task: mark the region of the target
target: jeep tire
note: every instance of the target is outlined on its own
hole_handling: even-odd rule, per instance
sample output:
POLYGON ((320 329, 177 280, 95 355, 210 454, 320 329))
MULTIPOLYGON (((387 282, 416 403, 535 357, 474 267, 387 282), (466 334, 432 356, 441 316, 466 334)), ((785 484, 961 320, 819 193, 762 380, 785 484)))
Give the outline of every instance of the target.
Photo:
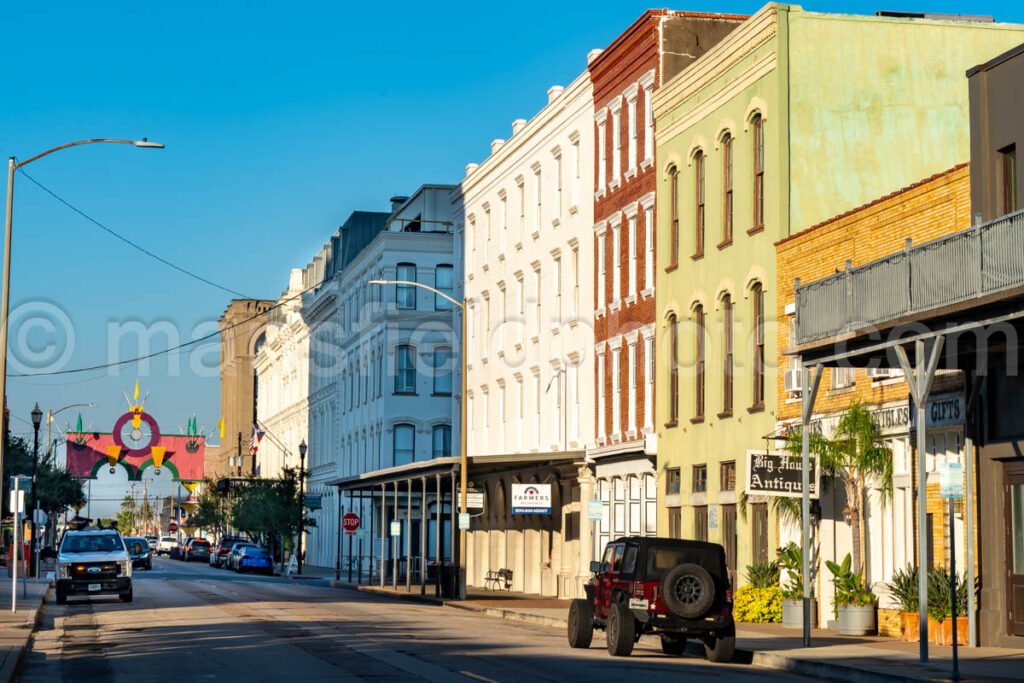
POLYGON ((735 632, 734 628, 730 628, 726 633, 721 635, 708 637, 704 642, 706 656, 709 661, 715 663, 727 663, 733 660, 735 649, 735 632))
POLYGON ((594 627, 593 621, 594 617, 592 607, 589 601, 584 599, 573 599, 570 604, 568 616, 568 639, 571 648, 588 649, 592 642, 594 627))
POLYGON ((661 647, 664 654, 678 656, 683 655, 686 649, 687 642, 686 637, 667 634, 661 634, 661 647))
POLYGON ((611 656, 630 656, 637 639, 636 628, 636 620, 626 604, 622 602, 617 602, 610 605, 608 622, 606 627, 607 643, 607 650, 611 656))
POLYGON ((671 612, 684 619, 697 619, 703 617, 712 606, 715 598, 715 587, 710 573, 698 564, 685 563, 677 566, 667 572, 662 581, 662 600, 671 612))
POLYGON ((67 605, 67 591, 59 583, 56 587, 56 594, 55 599, 57 605, 67 605))
POLYGON ((127 591, 119 594, 120 601, 123 603, 131 603, 133 600, 133 591, 131 587, 127 591))

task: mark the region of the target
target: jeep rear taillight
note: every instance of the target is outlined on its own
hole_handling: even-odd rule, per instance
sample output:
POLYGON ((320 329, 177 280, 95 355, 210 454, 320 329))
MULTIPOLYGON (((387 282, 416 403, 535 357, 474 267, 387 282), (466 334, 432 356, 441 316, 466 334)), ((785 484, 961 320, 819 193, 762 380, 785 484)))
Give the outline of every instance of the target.
POLYGON ((645 583, 641 581, 634 581, 631 585, 631 593, 634 598, 642 599, 646 598, 645 583))
POLYGON ((726 591, 726 593, 725 597, 726 603, 731 604, 733 603, 733 594, 731 590, 731 589, 726 591))

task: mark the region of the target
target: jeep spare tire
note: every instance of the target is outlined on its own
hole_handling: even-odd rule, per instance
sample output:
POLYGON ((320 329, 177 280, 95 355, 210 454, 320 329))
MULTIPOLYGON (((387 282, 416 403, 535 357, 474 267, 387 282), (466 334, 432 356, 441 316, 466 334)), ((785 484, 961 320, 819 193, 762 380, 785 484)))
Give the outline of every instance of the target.
POLYGON ((715 598, 715 587, 710 573, 698 564, 686 563, 677 566, 667 572, 662 581, 662 599, 667 608, 679 617, 690 619, 702 618, 711 607, 715 598))

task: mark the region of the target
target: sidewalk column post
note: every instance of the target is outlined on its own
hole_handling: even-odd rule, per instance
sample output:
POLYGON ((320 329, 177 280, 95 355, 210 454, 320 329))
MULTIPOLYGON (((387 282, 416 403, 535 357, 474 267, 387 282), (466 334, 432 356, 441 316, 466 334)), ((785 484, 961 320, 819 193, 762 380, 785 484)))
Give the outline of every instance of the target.
POLYGON ((382 496, 381 507, 381 524, 380 529, 381 539, 380 562, 380 573, 379 584, 382 589, 385 585, 385 556, 387 511, 386 496, 386 486, 383 482, 381 485, 382 496))
POLYGON ((426 477, 421 477, 421 518, 420 541, 420 594, 425 595, 426 582, 427 550, 427 530, 429 519, 427 508, 427 482, 426 477))
POLYGON ((405 528, 405 547, 406 569, 406 588, 407 592, 411 592, 412 560, 411 554, 412 510, 411 504, 412 494, 412 480, 410 477, 407 481, 407 512, 405 528))
MULTIPOLYGON (((400 538, 391 534, 392 562, 392 589, 397 591, 398 569, 398 556, 400 549, 398 545, 400 538)), ((394 497, 393 504, 393 512, 392 525, 396 522, 400 524, 399 517, 399 495, 398 480, 393 481, 393 493, 394 497)))
POLYGON ((802 548, 803 622, 803 647, 811 647, 811 582, 810 559, 812 552, 810 521, 810 472, 809 433, 811 417, 823 370, 822 364, 814 366, 813 377, 809 367, 803 367, 801 373, 801 396, 802 400, 801 423, 802 458, 801 462, 802 476, 801 506, 802 529, 802 548))
POLYGON ((435 503, 436 507, 435 540, 435 546, 434 553, 436 565, 435 578, 435 597, 441 598, 442 572, 443 564, 442 549, 443 519, 442 521, 443 508, 443 501, 440 474, 435 474, 436 492, 436 498, 435 503))
POLYGON ((452 473, 451 482, 451 526, 450 543, 451 561, 455 578, 455 594, 458 595, 459 581, 462 580, 458 577, 459 569, 457 562, 458 556, 457 541, 460 535, 458 529, 457 487, 457 483, 455 473, 452 473))

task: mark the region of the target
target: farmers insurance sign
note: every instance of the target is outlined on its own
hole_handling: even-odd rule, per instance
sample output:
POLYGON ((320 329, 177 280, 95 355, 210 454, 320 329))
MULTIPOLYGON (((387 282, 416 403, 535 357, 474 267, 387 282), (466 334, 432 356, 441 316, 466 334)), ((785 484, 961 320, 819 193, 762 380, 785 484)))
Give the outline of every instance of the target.
MULTIPOLYGON (((798 498, 802 496, 802 462, 800 457, 786 453, 758 451, 747 451, 748 466, 746 487, 748 495, 778 496, 798 498)), ((820 475, 816 460, 810 457, 810 498, 814 499, 818 498, 820 475)))
POLYGON ((551 484, 512 484, 512 513, 527 515, 551 515, 551 484))

